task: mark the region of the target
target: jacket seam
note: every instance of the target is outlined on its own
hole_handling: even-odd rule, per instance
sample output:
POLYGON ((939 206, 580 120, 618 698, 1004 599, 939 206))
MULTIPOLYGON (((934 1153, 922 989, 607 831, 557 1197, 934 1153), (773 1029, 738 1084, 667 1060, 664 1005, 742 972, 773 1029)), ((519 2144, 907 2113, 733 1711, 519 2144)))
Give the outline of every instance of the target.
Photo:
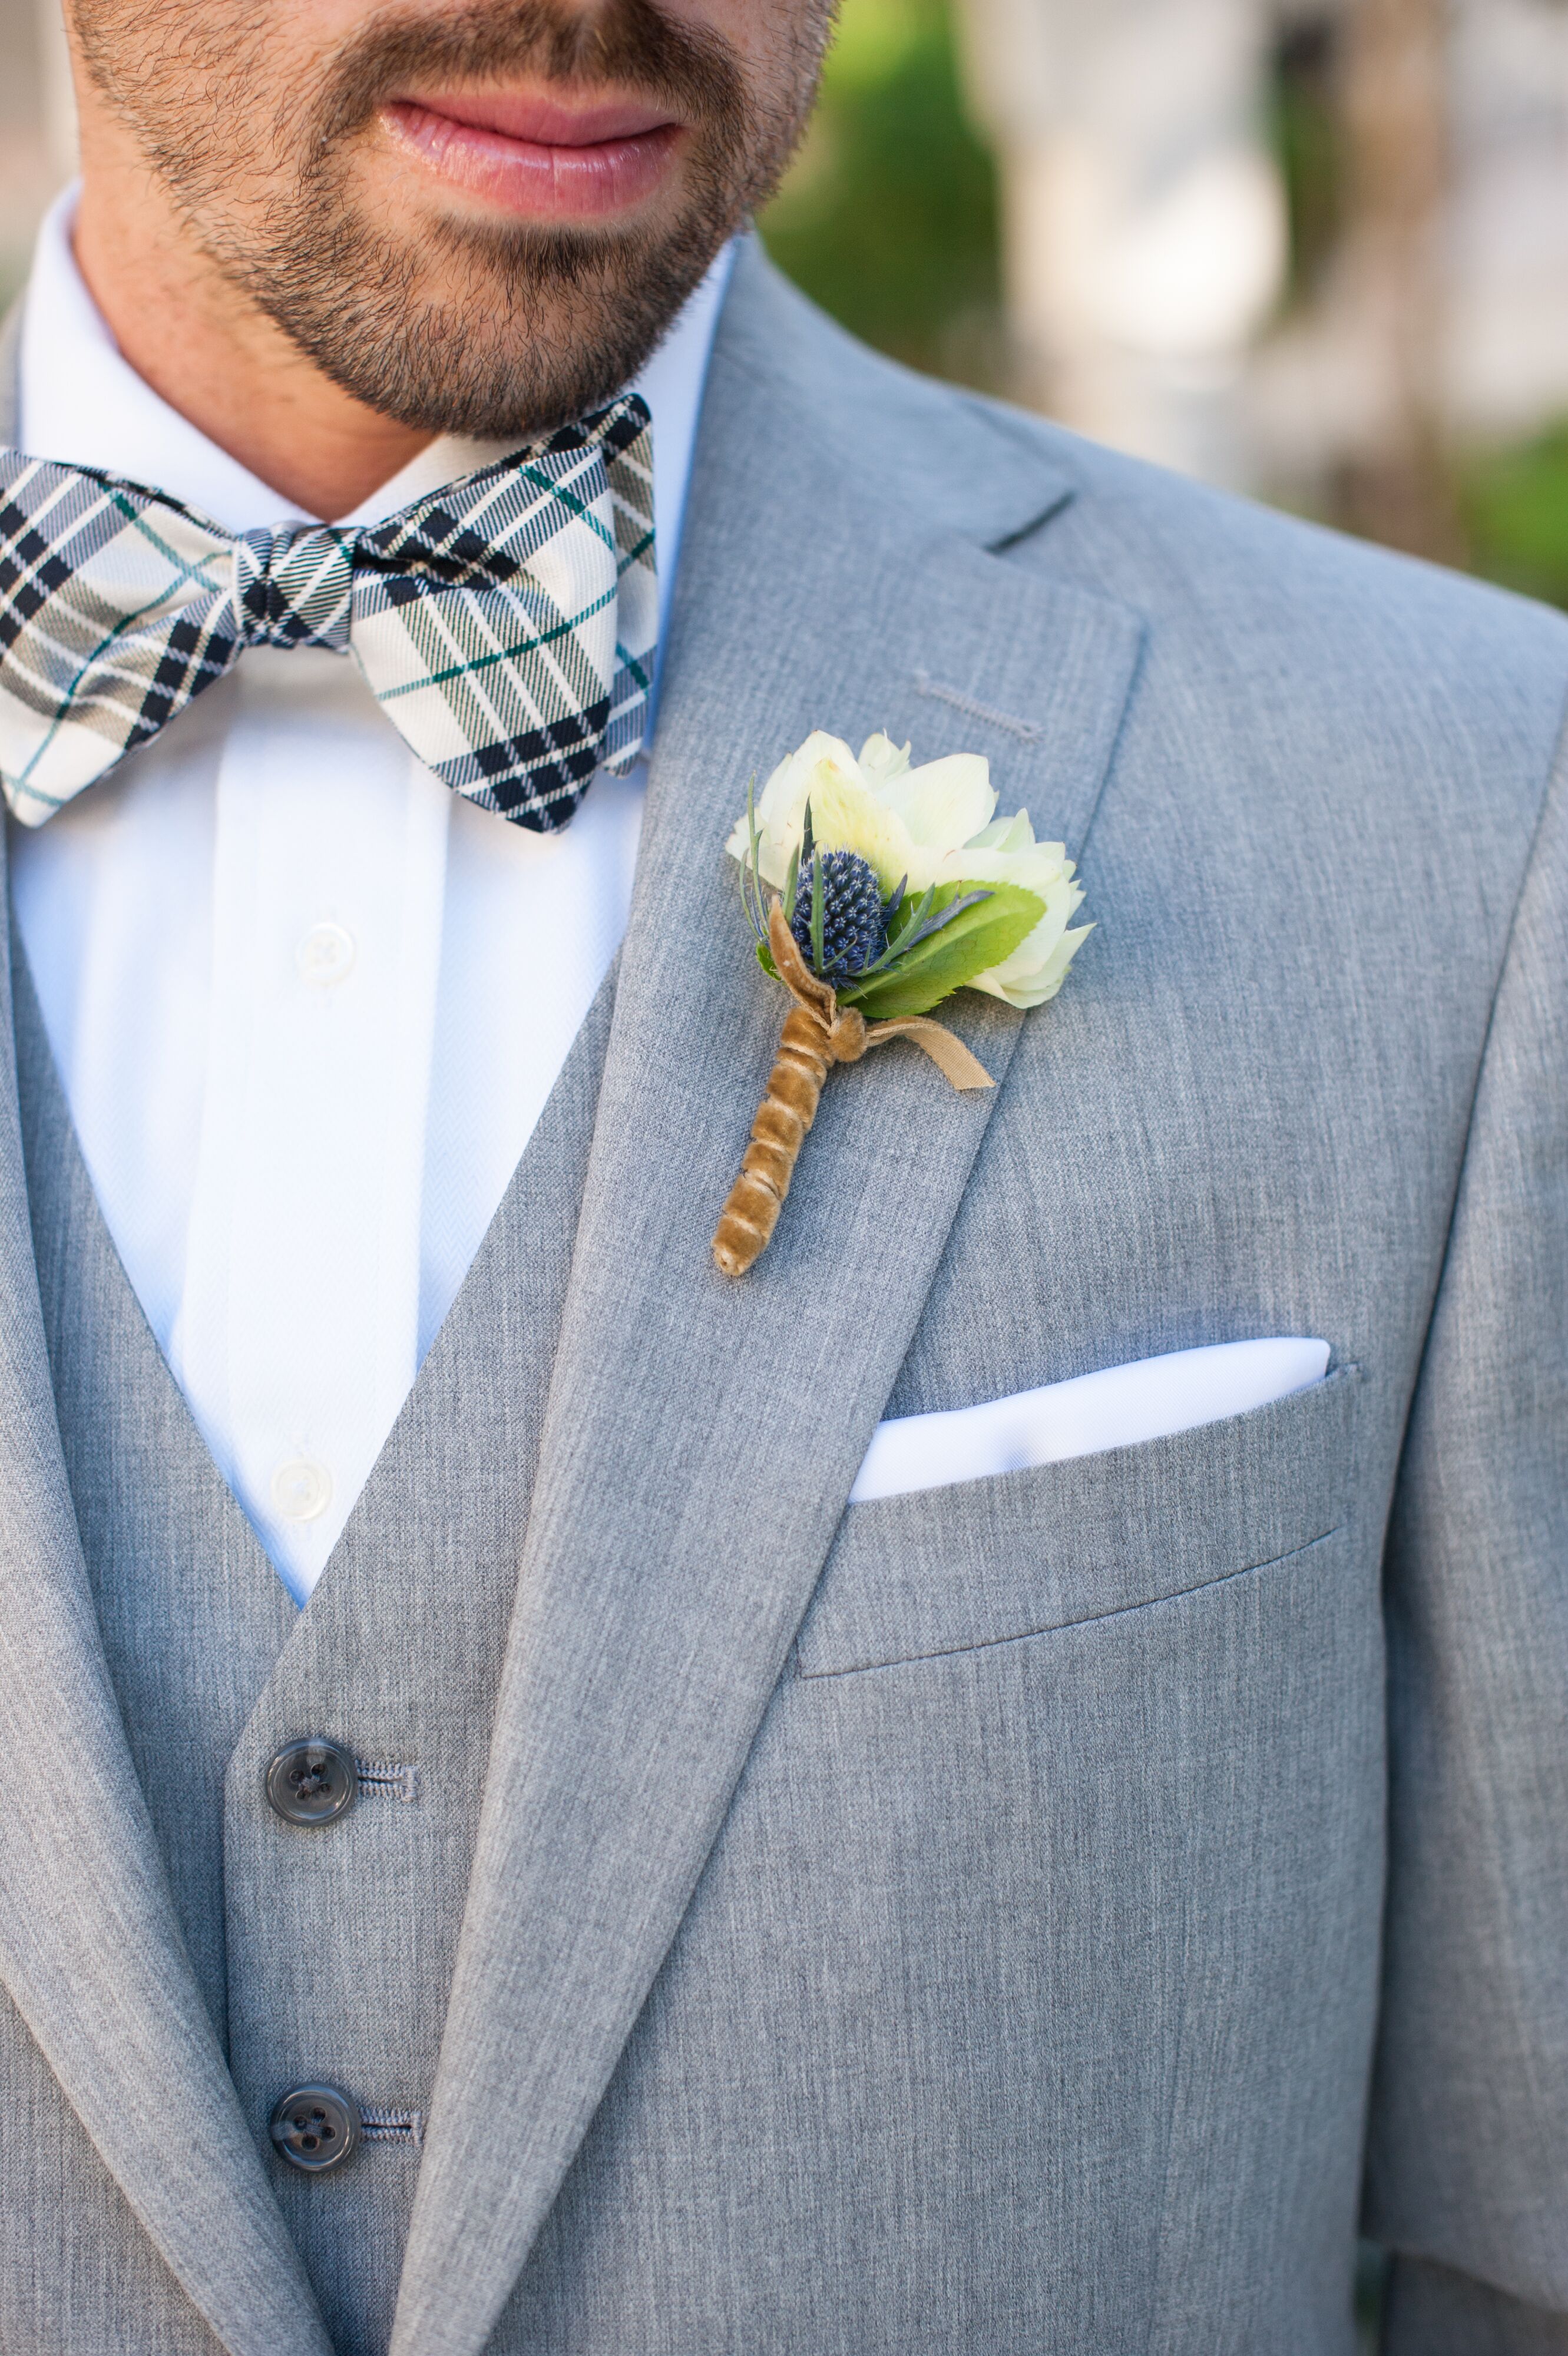
POLYGON ((864 1675, 1035 1641, 1076 1627, 1090 1626, 1168 1604, 1287 1565, 1316 1547, 1345 1534, 1348 1524, 1341 1521, 1284 1552, 1197 1582, 1132 1602, 999 1636, 880 1660, 819 1669, 800 1666, 798 1645, 796 1676, 802 1682, 864 1675))
POLYGON ((1499 1001, 1511 967, 1521 911, 1534 876, 1541 839, 1559 787, 1568 776, 1568 693, 1565 690, 1563 713, 1547 767, 1528 850, 1498 957, 1472 1083, 1460 1150, 1456 1157, 1441 1249, 1400 1435, 1400 1445, 1387 1502, 1391 1515, 1402 1479, 1411 1427, 1425 1376, 1435 1324, 1448 1279, 1466 1172, 1475 1142, 1477 1110, 1494 1045, 1499 1001))

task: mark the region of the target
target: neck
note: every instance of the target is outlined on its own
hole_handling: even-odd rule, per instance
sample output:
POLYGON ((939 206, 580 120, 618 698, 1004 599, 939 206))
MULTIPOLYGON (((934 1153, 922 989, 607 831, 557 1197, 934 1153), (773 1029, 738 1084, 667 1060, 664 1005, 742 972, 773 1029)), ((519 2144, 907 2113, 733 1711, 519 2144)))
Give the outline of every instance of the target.
POLYGON ((329 520, 349 513, 399 471, 433 436, 381 416, 335 384, 224 276, 196 242, 157 181, 113 126, 87 108, 82 120, 82 187, 73 245, 82 276, 125 359, 160 397, 255 476, 306 513, 329 520))

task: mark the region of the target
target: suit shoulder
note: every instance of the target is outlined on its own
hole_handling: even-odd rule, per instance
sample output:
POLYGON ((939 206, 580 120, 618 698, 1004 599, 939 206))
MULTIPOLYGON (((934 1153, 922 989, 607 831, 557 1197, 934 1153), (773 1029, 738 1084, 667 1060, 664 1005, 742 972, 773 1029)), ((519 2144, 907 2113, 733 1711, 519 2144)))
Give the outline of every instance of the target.
POLYGON ((1235 650, 1269 648, 1291 669, 1308 666, 1320 678, 1333 666, 1359 679, 1386 665, 1405 674, 1445 672, 1450 686, 1494 663, 1534 702, 1543 692, 1568 695, 1568 615, 1461 573, 1412 558, 1089 442, 1047 421, 976 396, 956 396, 985 413, 995 431, 1024 443, 1072 480, 1074 497, 1050 528, 1050 562, 1143 609, 1153 621, 1199 634, 1219 631, 1235 650))
POLYGON ((774 388, 809 406, 865 479, 901 485, 908 498, 923 478, 935 505, 951 511, 955 498, 968 503, 982 526, 1016 499, 1021 475, 1043 483, 1033 543, 1015 550, 1162 619, 1216 622, 1242 639, 1297 631, 1304 657, 1321 660, 1337 652, 1423 664, 1496 651, 1514 664, 1555 670, 1568 685, 1568 616, 1472 578, 1397 554, 1095 444, 1038 415, 921 375, 871 349, 817 309, 770 264, 755 240, 745 241, 725 317, 730 352, 767 373, 774 388))
POLYGON ((1381 745, 1395 761, 1444 769, 1468 795, 1484 771, 1520 817, 1539 796, 1568 703, 1568 616, 1466 576, 1407 558, 1101 446, 1038 416, 914 372, 871 350, 819 312, 746 241, 726 305, 720 346, 811 423, 813 444, 877 498, 922 509, 935 532, 959 530, 1026 567, 1122 605, 1146 626, 1141 694, 1172 712, 1199 712, 1210 739, 1230 731, 1246 760, 1351 745, 1366 760, 1381 745))

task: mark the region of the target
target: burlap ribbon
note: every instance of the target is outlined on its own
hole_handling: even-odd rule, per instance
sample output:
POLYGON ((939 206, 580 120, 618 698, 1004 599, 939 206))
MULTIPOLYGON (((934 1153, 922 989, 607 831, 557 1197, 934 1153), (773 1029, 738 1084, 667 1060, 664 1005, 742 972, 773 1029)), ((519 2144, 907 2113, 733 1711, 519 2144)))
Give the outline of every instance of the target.
POLYGON ((835 989, 811 973, 794 938, 777 896, 769 913, 768 945, 777 972, 794 1002, 784 1023, 778 1055, 738 1175, 713 1238, 715 1260, 724 1273, 738 1277, 754 1264, 772 1236, 804 1137, 812 1122, 827 1072, 833 1064, 856 1062, 872 1047, 907 1037, 924 1050, 956 1090, 977 1089, 994 1085, 984 1067, 952 1031, 924 1015, 867 1023, 856 1007, 839 1008, 835 989))

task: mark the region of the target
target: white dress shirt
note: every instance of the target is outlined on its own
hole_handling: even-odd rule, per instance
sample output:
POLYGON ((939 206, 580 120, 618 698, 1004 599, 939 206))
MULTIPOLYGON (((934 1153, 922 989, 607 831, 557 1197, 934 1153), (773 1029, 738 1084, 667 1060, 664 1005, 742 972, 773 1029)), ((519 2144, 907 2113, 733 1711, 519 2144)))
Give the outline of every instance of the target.
MULTIPOLYGON (((98 1199, 127 1274, 203 1438, 292 1594, 302 1602, 315 1585, 469 1266, 624 930, 638 840, 642 777, 598 777, 567 831, 541 838, 454 797, 407 750, 350 660, 319 649, 259 649, 42 830, 11 829, 16 913, 55 1058, 98 1199)), ((43 225, 27 294, 21 349, 21 446, 33 455, 103 468, 168 492, 234 531, 314 520, 240 466, 153 392, 123 359, 74 265, 68 194, 43 225)), ((637 382, 652 412, 660 621, 667 614, 702 390, 730 257, 725 253, 637 382)), ((492 458, 510 445, 439 439, 346 519, 366 525, 492 458)))

